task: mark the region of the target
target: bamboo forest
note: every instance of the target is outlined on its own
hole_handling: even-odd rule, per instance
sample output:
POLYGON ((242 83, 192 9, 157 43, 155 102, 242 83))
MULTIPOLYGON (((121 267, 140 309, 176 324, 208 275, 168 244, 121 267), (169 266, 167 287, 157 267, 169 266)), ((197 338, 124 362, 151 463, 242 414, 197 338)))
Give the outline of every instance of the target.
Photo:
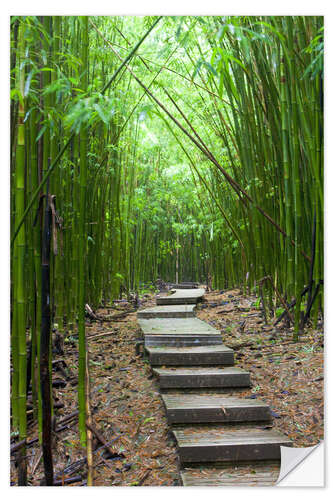
POLYGON ((215 486, 275 484, 280 468, 280 446, 310 447, 323 440, 324 271, 323 126, 324 17, 320 16, 93 16, 10 16, 10 458, 10 486, 215 486), (262 433, 269 446, 246 444, 247 434, 262 433), (231 433, 227 452, 223 435, 231 433))

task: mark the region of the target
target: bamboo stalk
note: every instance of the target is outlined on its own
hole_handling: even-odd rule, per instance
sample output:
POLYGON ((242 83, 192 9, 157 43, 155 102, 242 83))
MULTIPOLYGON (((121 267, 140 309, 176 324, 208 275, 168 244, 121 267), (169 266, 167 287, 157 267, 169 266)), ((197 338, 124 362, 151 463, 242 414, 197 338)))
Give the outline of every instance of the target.
MULTIPOLYGON (((41 190, 45 185, 49 177, 67 149, 75 135, 75 132, 73 132, 63 146, 56 157, 51 164, 49 168, 47 173, 44 175, 42 180, 32 195, 30 200, 24 212, 18 222, 11 241, 12 246, 27 215, 34 204, 41 190)), ((160 16, 147 31, 144 35, 139 41, 112 76, 106 85, 101 89, 101 94, 104 94, 114 81, 120 72, 126 64, 134 55, 137 50, 157 24, 161 20, 162 16, 160 16)))
POLYGON ((86 423, 87 431, 86 430, 87 436, 87 461, 88 469, 87 486, 93 486, 93 471, 94 473, 93 464, 93 460, 92 437, 92 433, 90 427, 92 424, 92 419, 90 407, 90 385, 89 362, 89 352, 87 348, 86 353, 86 413, 87 419, 86 423))
POLYGON ((41 299, 42 319, 40 349, 40 376, 42 403, 42 443, 45 480, 47 486, 53 486, 53 469, 52 446, 51 405, 50 370, 50 340, 51 330, 50 291, 50 253, 51 231, 51 221, 52 215, 50 205, 50 195, 47 193, 45 204, 44 217, 42 257, 42 288, 41 299))
MULTIPOLYGON (((79 365, 78 386, 79 416, 79 425, 80 437, 82 445, 86 447, 86 349, 85 326, 86 281, 85 269, 86 265, 86 257, 87 235, 85 222, 86 210, 87 167, 87 131, 86 128, 81 131, 80 138, 80 163, 79 186, 79 203, 78 226, 78 324, 79 346, 79 365)), ((88 19, 86 16, 81 18, 82 22, 82 37, 81 41, 82 53, 82 58, 84 69, 82 81, 82 86, 85 91, 88 85, 88 19)))
MULTIPOLYGON (((13 362, 18 364, 18 381, 14 381, 14 399, 16 390, 15 386, 17 383, 17 407, 14 403, 13 410, 13 416, 18 423, 20 440, 26 439, 27 435, 26 405, 27 365, 26 340, 26 288, 24 275, 25 273, 26 229, 24 225, 18 234, 16 244, 17 266, 15 274, 15 286, 14 295, 16 299, 16 308, 13 313, 17 316, 14 325, 18 333, 11 340, 15 343, 17 337, 17 347, 14 345, 14 352, 13 362), (16 417, 16 409, 18 413, 16 417)), ((16 181, 15 192, 15 200, 16 218, 19 219, 24 212, 25 198, 25 132, 24 117, 25 113, 24 100, 24 70, 22 69, 18 75, 18 85, 21 96, 19 103, 18 120, 18 134, 16 152, 15 181, 16 181)), ((27 452, 24 445, 20 451, 18 478, 18 484, 23 487, 27 482, 27 465, 25 456, 27 452)), ((24 23, 21 22, 19 27, 18 42, 18 69, 23 60, 25 47, 24 40, 24 23)))

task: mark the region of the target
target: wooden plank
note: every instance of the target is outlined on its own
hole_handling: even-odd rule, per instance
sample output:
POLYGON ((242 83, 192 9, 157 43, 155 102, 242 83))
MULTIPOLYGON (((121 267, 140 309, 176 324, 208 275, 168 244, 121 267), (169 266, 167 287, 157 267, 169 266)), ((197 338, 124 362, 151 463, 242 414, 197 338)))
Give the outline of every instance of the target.
POLYGON ((165 394, 162 397, 166 410, 167 417, 169 423, 182 423, 241 422, 265 421, 267 422, 271 420, 271 415, 269 406, 265 403, 257 400, 251 400, 232 397, 227 397, 219 394, 213 395, 187 394, 185 393, 181 395, 165 394))
POLYGON ((221 344, 222 345, 205 345, 186 347, 146 347, 151 365, 155 366, 160 365, 164 365, 168 366, 172 365, 177 366, 214 365, 234 365, 234 354, 233 350, 221 344))
POLYGON ((223 368, 215 367, 211 367, 203 368, 199 367, 179 368, 153 368, 153 373, 159 377, 160 389, 173 388, 191 388, 214 387, 250 387, 250 374, 244 370, 234 367, 223 368))
POLYGON ((196 334, 172 335, 164 334, 162 335, 144 335, 144 339, 145 347, 165 347, 169 346, 178 347, 204 346, 211 345, 222 345, 222 339, 220 334, 217 335, 211 334, 206 335, 202 334, 196 334))
POLYGON ((177 289, 189 289, 198 288, 199 283, 190 282, 188 283, 183 282, 185 283, 173 284, 172 283, 172 288, 177 289))
MULTIPOLYGON (((194 317, 184 318, 171 318, 167 317, 157 318, 147 318, 139 316, 138 323, 144 334, 148 334, 152 335, 157 334, 207 334, 217 334, 221 335, 219 331, 207 323, 194 317)), ((173 308, 172 306, 161 306, 152 309, 156 309, 173 308)), ((174 306, 175 307, 193 308, 193 306, 174 306)), ((145 310, 149 312, 149 309, 145 310)))
POLYGON ((280 446, 292 446, 291 441, 276 430, 244 426, 189 426, 172 431, 176 439, 181 463, 210 462, 232 462, 262 460, 280 460, 280 446))
POLYGON ((145 346, 189 346, 212 345, 217 345, 222 344, 222 340, 221 333, 206 323, 196 318, 154 318, 152 319, 139 319, 138 323, 144 333, 145 346))
POLYGON ((157 295, 156 300, 157 305, 185 304, 196 304, 203 296, 206 291, 202 288, 198 288, 194 289, 177 289, 170 295, 165 296, 161 296, 157 295))
POLYGON ((195 305, 168 305, 158 306, 151 308, 137 311, 137 317, 142 319, 161 318, 188 318, 196 316, 194 312, 195 305))
POLYGON ((222 467, 209 467, 209 466, 197 468, 186 468, 180 471, 182 486, 213 486, 217 487, 222 486, 252 486, 256 487, 265 486, 273 486, 276 482, 279 476, 280 470, 280 462, 276 461, 268 464, 258 462, 254 464, 247 465, 237 464, 236 466, 222 467))

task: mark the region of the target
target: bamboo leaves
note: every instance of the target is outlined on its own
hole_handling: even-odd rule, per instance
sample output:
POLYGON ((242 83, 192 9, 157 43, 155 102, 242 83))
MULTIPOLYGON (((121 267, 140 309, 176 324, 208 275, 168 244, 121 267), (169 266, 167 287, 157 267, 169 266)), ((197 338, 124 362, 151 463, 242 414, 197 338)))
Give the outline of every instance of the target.
MULTIPOLYGON (((40 357, 41 301, 41 206, 47 199, 40 194, 46 186, 56 195, 59 223, 56 246, 59 254, 50 259, 50 325, 66 338, 79 330, 79 419, 82 444, 86 443, 86 362, 84 305, 88 302, 93 308, 136 292, 154 288, 154 280, 201 280, 220 288, 238 285, 254 289, 262 276, 271 276, 273 286, 261 290, 269 295, 267 303, 279 308, 281 300, 296 305, 290 316, 296 324, 295 340, 306 322, 322 318, 323 238, 323 18, 295 16, 187 17, 172 19, 124 17, 24 17, 12 19, 11 90, 11 126, 12 328, 12 407, 13 429, 26 436, 26 397, 28 381, 35 380, 40 357), (31 340, 31 371, 35 375, 26 377, 26 342, 31 340), (300 294, 308 290, 306 307, 300 294)), ((40 383, 31 384, 35 415, 42 426, 40 383)))

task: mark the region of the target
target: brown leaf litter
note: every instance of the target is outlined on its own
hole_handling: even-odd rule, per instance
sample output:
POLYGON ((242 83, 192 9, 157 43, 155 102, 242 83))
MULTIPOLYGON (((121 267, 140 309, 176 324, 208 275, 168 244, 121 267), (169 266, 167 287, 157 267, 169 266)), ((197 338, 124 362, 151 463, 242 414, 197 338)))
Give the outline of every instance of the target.
MULTIPOLYGON (((94 453, 94 484, 102 486, 162 486, 179 485, 178 459, 175 444, 168 425, 157 382, 153 377, 148 361, 136 354, 135 346, 141 335, 136 320, 136 313, 132 312, 117 321, 104 322, 87 319, 87 343, 89 348, 91 385, 91 406, 93 423, 115 453, 110 457, 105 449, 94 453)), ((277 328, 265 324, 261 312, 254 304, 256 297, 243 295, 238 289, 221 292, 207 293, 202 304, 198 306, 197 316, 222 332, 224 344, 235 349, 236 365, 250 371, 252 384, 250 389, 234 391, 238 397, 257 398, 267 402, 271 407, 275 427, 290 438, 296 447, 312 446, 323 438, 323 332, 319 329, 306 329, 299 342, 292 342, 292 330, 281 326, 277 328)), ((73 420, 60 432, 54 432, 54 463, 55 475, 66 478, 66 467, 74 465, 75 474, 81 474, 84 482, 86 476, 85 451, 80 445, 77 420, 73 420)), ((54 401, 63 404, 63 408, 55 408, 54 413, 57 421, 77 410, 77 381, 78 347, 77 337, 71 336, 65 344, 65 353, 62 357, 69 375, 66 386, 53 389, 54 401)), ((35 444, 27 448, 28 471, 29 485, 39 485, 44 474, 39 444, 35 444)), ((37 436, 37 423, 30 419, 28 429, 29 440, 37 436)), ((11 462, 11 475, 12 485, 16 482, 16 469, 14 458, 11 462)), ((142 304, 143 308, 155 306, 155 297, 151 296, 142 304)), ((98 317, 110 317, 110 310, 106 308, 97 310, 98 317)), ((120 313, 126 310, 126 305, 120 303, 117 307, 120 313)), ((102 445, 95 441, 94 446, 96 451, 102 445)))

